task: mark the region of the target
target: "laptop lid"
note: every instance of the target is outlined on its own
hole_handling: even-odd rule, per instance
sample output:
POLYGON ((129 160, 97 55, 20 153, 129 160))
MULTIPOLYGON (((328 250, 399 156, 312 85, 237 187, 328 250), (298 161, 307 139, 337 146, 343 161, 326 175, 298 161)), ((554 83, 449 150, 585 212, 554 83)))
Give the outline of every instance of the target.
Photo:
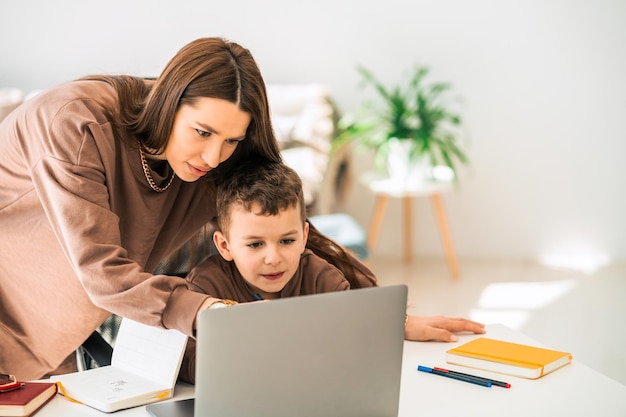
POLYGON ((396 417, 398 412, 407 292, 406 285, 397 285, 305 296, 255 303, 242 304, 232 308, 201 311, 198 320, 195 416, 249 417, 351 417, 396 417))

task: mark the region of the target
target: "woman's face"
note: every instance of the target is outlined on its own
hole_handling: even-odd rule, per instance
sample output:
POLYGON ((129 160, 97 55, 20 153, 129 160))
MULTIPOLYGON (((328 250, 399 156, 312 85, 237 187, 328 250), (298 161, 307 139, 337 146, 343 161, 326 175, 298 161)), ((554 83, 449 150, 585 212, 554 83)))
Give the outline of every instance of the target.
POLYGON ((160 159, 166 159, 178 177, 184 181, 193 182, 197 180, 231 156, 240 142, 245 139, 246 132, 251 120, 251 116, 237 107, 237 105, 225 100, 205 97, 197 99, 193 105, 187 104, 181 105, 175 116, 173 126, 167 146, 160 159))

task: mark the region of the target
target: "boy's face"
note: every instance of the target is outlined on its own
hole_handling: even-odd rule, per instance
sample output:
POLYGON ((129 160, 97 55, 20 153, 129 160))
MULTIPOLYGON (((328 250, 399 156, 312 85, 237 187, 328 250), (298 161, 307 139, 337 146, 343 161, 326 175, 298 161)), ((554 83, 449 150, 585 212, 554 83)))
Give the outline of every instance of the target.
POLYGON ((234 262, 243 277, 253 291, 257 291, 265 298, 272 298, 272 294, 280 292, 294 275, 299 266, 300 256, 304 252, 309 228, 308 222, 302 223, 299 207, 292 207, 281 211, 276 215, 267 215, 257 214, 259 206, 253 205, 250 212, 238 204, 233 206, 230 213, 230 223, 226 234, 219 231, 215 233, 214 238, 217 248, 224 259, 234 262))

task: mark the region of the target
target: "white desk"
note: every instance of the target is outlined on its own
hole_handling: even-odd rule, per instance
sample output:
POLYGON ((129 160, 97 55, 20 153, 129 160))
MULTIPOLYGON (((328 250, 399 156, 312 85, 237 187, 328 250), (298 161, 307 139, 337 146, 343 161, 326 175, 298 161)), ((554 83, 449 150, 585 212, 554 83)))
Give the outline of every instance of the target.
MULTIPOLYGON (((430 342, 405 342, 402 375, 399 417, 457 416, 508 417, 546 416, 617 417, 626 417, 626 386, 595 371, 575 360, 577 352, 572 352, 574 359, 573 363, 537 380, 529 380, 473 370, 468 372, 512 383, 511 389, 495 387, 487 388, 472 384, 417 371, 417 365, 436 366, 467 372, 466 368, 445 364, 445 350, 478 337, 474 335, 461 335, 457 344, 430 342)), ((37 413, 35 417, 110 416, 149 416, 143 406, 110 414, 103 413, 85 406, 72 403, 62 397, 58 396, 37 413)), ((488 325, 487 329, 489 337, 521 343, 542 344, 503 325, 488 325)), ((193 386, 179 383, 175 392, 176 399, 193 397, 193 386)))

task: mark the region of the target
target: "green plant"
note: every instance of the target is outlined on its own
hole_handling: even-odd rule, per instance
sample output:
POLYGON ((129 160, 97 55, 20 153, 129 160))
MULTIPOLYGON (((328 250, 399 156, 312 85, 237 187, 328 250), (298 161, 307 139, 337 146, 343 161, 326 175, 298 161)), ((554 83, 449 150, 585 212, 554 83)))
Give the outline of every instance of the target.
POLYGON ((427 84, 423 81, 430 70, 424 66, 418 66, 406 87, 398 86, 388 89, 369 71, 362 67, 358 67, 358 72, 362 75, 364 83, 373 87, 382 101, 383 106, 376 107, 370 102, 364 103, 355 114, 348 114, 339 120, 339 133, 334 143, 335 148, 342 146, 349 142, 356 141, 359 145, 375 150, 375 165, 380 168, 385 165, 390 143, 394 139, 411 141, 410 158, 414 160, 421 156, 427 156, 432 166, 444 165, 453 170, 456 179, 457 163, 467 163, 467 157, 457 143, 460 133, 461 117, 447 109, 442 97, 450 88, 449 83, 435 83, 427 84))

